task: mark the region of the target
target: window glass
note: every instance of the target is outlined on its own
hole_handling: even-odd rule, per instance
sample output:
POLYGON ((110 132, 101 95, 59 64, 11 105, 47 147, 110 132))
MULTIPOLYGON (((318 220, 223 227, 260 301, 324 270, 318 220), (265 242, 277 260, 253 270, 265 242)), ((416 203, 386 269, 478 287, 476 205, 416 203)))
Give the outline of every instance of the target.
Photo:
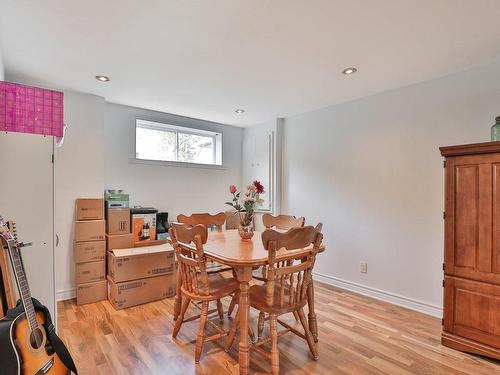
POLYGON ((178 133, 178 161, 206 164, 214 164, 215 150, 214 137, 182 133, 178 133))
POLYGON ((135 153, 137 159, 159 161, 171 161, 187 163, 218 165, 222 165, 222 134, 214 132, 183 127, 137 119, 136 124, 136 132, 135 153))

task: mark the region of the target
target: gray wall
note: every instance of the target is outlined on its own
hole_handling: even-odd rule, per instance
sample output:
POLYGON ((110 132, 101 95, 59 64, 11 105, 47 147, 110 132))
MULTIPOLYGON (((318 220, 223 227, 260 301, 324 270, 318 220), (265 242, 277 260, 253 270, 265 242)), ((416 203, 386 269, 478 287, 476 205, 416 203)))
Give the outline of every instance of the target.
POLYGON ((243 129, 195 119, 115 104, 107 103, 106 107, 104 141, 105 139, 105 188, 118 188, 126 190, 130 195, 132 205, 151 206, 169 213, 172 218, 180 213, 207 212, 215 213, 229 208, 223 204, 230 198, 228 188, 230 184, 239 184, 241 179, 241 154, 243 129), (135 122, 136 118, 219 132, 223 133, 223 167, 190 165, 176 166, 171 163, 134 161, 135 139, 135 122))
POLYGON ((285 120, 284 139, 284 187, 282 212, 306 216, 308 223, 323 222, 327 250, 316 264, 316 271, 324 276, 322 280, 353 288, 382 294, 386 298, 439 315, 442 302, 443 219, 443 166, 438 146, 489 141, 489 128, 500 111, 500 63, 488 66, 397 90, 292 117, 285 120), (360 261, 368 261, 368 273, 362 275, 359 271, 360 261))

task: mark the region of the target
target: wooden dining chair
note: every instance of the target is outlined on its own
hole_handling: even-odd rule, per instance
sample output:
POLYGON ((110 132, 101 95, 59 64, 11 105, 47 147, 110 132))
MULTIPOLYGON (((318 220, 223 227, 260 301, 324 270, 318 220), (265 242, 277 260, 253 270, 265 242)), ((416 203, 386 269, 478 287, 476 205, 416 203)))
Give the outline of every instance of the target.
POLYGON ((298 217, 287 215, 280 215, 274 216, 267 213, 262 216, 263 225, 268 229, 275 228, 281 230, 288 230, 295 227, 303 227, 305 222, 305 217, 298 217))
POLYGON ((207 230, 205 226, 201 225, 190 227, 180 223, 173 223, 169 233, 171 237, 178 261, 178 271, 182 281, 181 292, 183 296, 182 308, 174 326, 172 337, 176 337, 183 323, 200 318, 200 321, 195 350, 195 363, 199 363, 204 343, 225 337, 229 333, 207 319, 208 315, 219 310, 220 299, 235 293, 239 287, 239 283, 235 278, 209 277, 206 268, 206 258, 204 254, 203 245, 207 239, 207 230), (201 314, 188 318, 184 318, 191 301, 201 303, 201 314), (206 336, 205 327, 208 322, 218 333, 211 336, 206 336), (209 303, 217 300, 217 310, 208 310, 209 303))
MULTIPOLYGON (((241 220, 244 216, 244 213, 237 213, 239 212, 232 210, 230 210, 225 212, 226 218, 225 229, 228 230, 233 230, 237 229, 240 225, 241 220)), ((252 223, 255 228, 255 216, 252 220, 252 223)))
MULTIPOLYGON (((271 360, 273 374, 279 374, 279 365, 278 336, 286 332, 292 332, 307 341, 311 353, 314 359, 318 359, 317 347, 305 316, 303 308, 308 302, 307 291, 312 279, 312 275, 316 254, 320 251, 323 235, 314 226, 305 226, 291 229, 284 233, 273 230, 266 230, 262 235, 263 246, 268 252, 268 259, 267 280, 265 284, 251 286, 249 291, 250 297, 250 306, 264 313, 269 314, 270 336, 264 339, 260 339, 250 346, 251 350, 271 360), (300 332, 288 324, 278 319, 279 315, 294 312, 297 311, 304 333, 300 332), (305 255, 301 253, 293 257, 293 253, 277 256, 278 249, 285 249, 289 251, 308 248, 312 245, 311 250, 305 255), (271 341, 271 351, 269 352, 260 347, 271 341), (285 330, 278 334, 277 323, 285 327, 285 330)), ((226 345, 226 352, 231 348, 235 335, 240 313, 238 308, 237 316, 229 333, 226 345)))
MULTIPOLYGON (((305 222, 305 218, 303 217, 296 218, 295 216, 287 215, 282 215, 274 216, 267 213, 262 216, 262 220, 265 227, 267 229, 275 228, 281 230, 288 230, 294 227, 303 227, 305 222)), ((254 270, 252 274, 253 278, 260 281, 266 281, 267 268, 265 265, 254 270)), ((238 295, 233 296, 228 308, 228 316, 231 316, 238 301, 238 295)), ((298 314, 294 313, 296 320, 299 320, 298 314)))
MULTIPOLYGON (((185 224, 191 226, 200 225, 204 225, 208 229, 214 225, 218 232, 221 232, 224 224, 226 220, 226 215, 224 212, 220 212, 220 213, 213 215, 206 213, 193 213, 192 215, 188 216, 181 214, 177 215, 177 222, 185 224)), ((232 269, 231 267, 221 265, 215 262, 211 261, 209 265, 207 265, 207 272, 210 274, 228 271, 232 269)))
MULTIPOLYGON (((315 311, 314 292, 314 281, 311 277, 311 280, 308 286, 307 296, 308 298, 308 317, 309 327, 315 341, 318 342, 318 337, 317 320, 315 311)), ((259 338, 261 337, 263 330, 264 326, 264 322, 266 319, 264 312, 261 311, 259 314, 258 325, 258 329, 257 333, 259 338)), ((267 275, 260 277, 258 273, 257 275, 253 275, 253 279, 254 278, 261 280, 266 281, 267 275)), ((318 223, 315 228, 321 234, 323 225, 322 223, 318 223)), ((296 310, 293 314, 296 320, 299 322, 300 318, 296 310)), ((264 266, 263 268, 267 270, 264 266)))
MULTIPOLYGON (((207 213, 194 213, 189 216, 180 213, 177 217, 177 221, 188 226, 204 225, 207 229, 212 226, 215 226, 218 232, 221 232, 226 219, 226 214, 222 212, 214 215, 207 213)), ((233 270, 231 267, 225 266, 212 261, 209 261, 206 266, 207 272, 210 275, 233 270)), ((174 305, 174 320, 176 320, 180 312, 182 303, 180 290, 181 286, 181 281, 179 277, 176 287, 176 295, 174 305)), ((223 318, 222 304, 220 304, 219 312, 221 321, 223 318)))
POLYGON ((194 226, 200 224, 206 226, 208 230, 211 226, 215 226, 218 232, 221 232, 224 224, 226 220, 226 215, 223 211, 219 213, 214 215, 207 213, 194 213, 189 216, 180 213, 177 217, 177 222, 194 226))

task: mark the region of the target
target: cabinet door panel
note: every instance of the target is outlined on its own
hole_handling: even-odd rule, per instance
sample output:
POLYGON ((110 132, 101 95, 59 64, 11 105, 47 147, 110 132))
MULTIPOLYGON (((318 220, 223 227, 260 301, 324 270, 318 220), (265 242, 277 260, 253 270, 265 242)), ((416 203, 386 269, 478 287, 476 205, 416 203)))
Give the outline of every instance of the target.
POLYGON ((491 156, 489 160, 482 156, 455 157, 447 164, 446 181, 445 264, 446 262, 445 274, 500 284, 500 155, 491 156))
POLYGON ((492 222, 493 226, 492 231, 493 229, 492 242, 491 271, 496 274, 500 274, 500 163, 494 163, 492 166, 493 179, 492 183, 493 187, 493 220, 492 222))
POLYGON ((475 281, 451 277, 445 277, 445 294, 447 298, 447 302, 450 309, 446 309, 444 326, 446 331, 489 345, 500 348, 500 311, 500 286, 483 283, 475 281))
POLYGON ((455 267, 459 267, 474 268, 476 264, 476 259, 478 248, 478 232, 479 224, 478 220, 479 206, 479 170, 478 165, 468 165, 464 166, 457 166, 455 173, 455 222, 455 248, 454 259, 455 267))

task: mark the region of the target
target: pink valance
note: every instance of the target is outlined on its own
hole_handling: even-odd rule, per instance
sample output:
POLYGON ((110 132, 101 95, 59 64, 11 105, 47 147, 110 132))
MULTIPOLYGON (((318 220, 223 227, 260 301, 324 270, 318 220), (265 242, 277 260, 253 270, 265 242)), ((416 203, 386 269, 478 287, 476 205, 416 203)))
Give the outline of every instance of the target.
POLYGON ((63 135, 63 93, 56 91, 23 85, 19 84, 0 81, 0 131, 29 133, 60 137, 63 135))

